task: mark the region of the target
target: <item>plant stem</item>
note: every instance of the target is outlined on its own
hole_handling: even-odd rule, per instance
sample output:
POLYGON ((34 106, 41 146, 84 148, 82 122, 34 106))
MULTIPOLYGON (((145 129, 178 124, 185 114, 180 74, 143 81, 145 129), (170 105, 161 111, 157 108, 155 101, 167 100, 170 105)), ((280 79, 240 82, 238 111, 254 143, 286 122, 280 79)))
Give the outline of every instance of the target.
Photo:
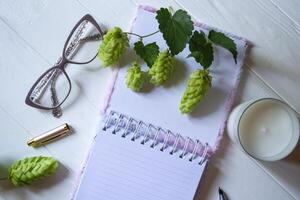
POLYGON ((156 31, 150 34, 142 36, 135 33, 129 32, 123 32, 126 34, 134 35, 140 38, 141 39, 151 36, 159 32, 159 31, 160 30, 156 31))
POLYGON ((151 36, 159 32, 159 30, 156 31, 150 34, 143 36, 141 37, 143 38, 151 36))

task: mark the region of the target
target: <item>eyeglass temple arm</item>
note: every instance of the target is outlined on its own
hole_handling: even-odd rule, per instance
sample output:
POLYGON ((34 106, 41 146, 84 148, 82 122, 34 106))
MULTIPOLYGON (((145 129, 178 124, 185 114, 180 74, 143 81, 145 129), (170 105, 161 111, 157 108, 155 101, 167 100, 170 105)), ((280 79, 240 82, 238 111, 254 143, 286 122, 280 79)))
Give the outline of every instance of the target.
POLYGON ((51 73, 47 74, 40 80, 38 84, 35 88, 32 93, 32 96, 30 96, 34 99, 32 100, 39 100, 40 96, 43 94, 46 89, 46 88, 50 82, 50 81, 55 75, 56 70, 53 70, 51 73))
POLYGON ((94 41, 97 41, 101 39, 102 37, 102 35, 100 34, 93 34, 95 35, 88 36, 83 38, 79 40, 80 44, 82 42, 94 41))
MULTIPOLYGON (((67 53, 70 53, 72 58, 72 55, 77 49, 80 45, 81 43, 98 40, 102 38, 102 35, 98 34, 93 34, 95 35, 85 37, 80 39, 78 42, 76 41, 78 37, 78 34, 74 39, 72 42, 73 43, 78 43, 73 46, 75 46, 73 50, 71 49, 67 52, 65 53, 68 55, 67 53)), ((55 73, 53 78, 51 80, 51 99, 53 106, 58 105, 59 102, 58 101, 56 90, 55 88, 56 80, 58 77, 60 73, 55 73)), ((62 111, 60 107, 58 107, 52 110, 52 112, 53 116, 58 117, 59 117, 62 115, 62 111)), ((72 47, 72 45, 68 47, 68 48, 72 47)))
MULTIPOLYGON (((71 44, 78 43, 75 45, 70 45, 67 49, 66 54, 67 56, 75 52, 77 49, 79 45, 77 44, 91 41, 96 41, 101 39, 103 35, 99 34, 93 34, 95 35, 85 37, 79 40, 78 39, 82 33, 82 32, 85 27, 83 26, 79 28, 75 34, 75 36, 71 42, 71 44), (76 41, 77 39, 77 43, 76 41)), ((39 98, 46 88, 49 83, 49 81, 53 79, 53 77, 57 76, 59 71, 60 70, 52 70, 54 71, 50 74, 43 77, 42 79, 35 88, 32 93, 33 93, 33 96, 34 100, 40 99, 39 98)), ((60 57, 54 66, 58 66, 62 59, 62 58, 60 57)), ((53 89, 54 85, 52 83, 51 86, 51 91, 53 91, 56 89, 53 89)), ((55 96, 57 95, 52 95, 55 96)))
MULTIPOLYGON (((74 36, 68 46, 65 53, 66 55, 72 58, 73 55, 79 47, 80 42, 81 44, 80 37, 81 37, 83 33, 83 29, 85 29, 88 22, 86 21, 84 21, 78 28, 74 36)), ((51 92, 51 98, 52 104, 55 108, 55 105, 58 105, 59 101, 58 100, 56 91, 55 87, 56 81, 58 77, 61 72, 60 70, 55 70, 54 75, 50 80, 51 86, 50 90, 51 92)), ((53 108, 52 112, 55 117, 57 117, 61 116, 62 113, 60 108, 58 107, 54 109, 53 108)))
MULTIPOLYGON (((58 77, 61 72, 59 70, 56 74, 56 71, 52 79, 51 80, 51 87, 50 89, 51 93, 51 97, 52 105, 54 106, 59 104, 59 103, 55 87, 56 81, 58 77)), ((59 107, 58 107, 52 110, 52 112, 53 116, 58 117, 60 117, 62 114, 61 108, 59 107)))
MULTIPOLYGON (((82 34, 80 33, 76 34, 76 35, 74 39, 73 39, 71 43, 76 43, 78 44, 75 44, 73 49, 68 49, 73 46, 72 45, 68 47, 67 56, 70 54, 72 54, 76 51, 80 44, 81 43, 83 43, 91 41, 99 40, 103 37, 102 36, 101 34, 93 34, 95 35, 85 37, 80 39, 78 42, 76 41, 79 36, 78 34, 82 34)), ((61 72, 57 70, 57 72, 54 72, 54 73, 50 80, 51 80, 51 99, 53 106, 57 105, 59 103, 58 100, 56 91, 55 87, 56 81, 60 73, 61 72)), ((58 106, 55 110, 54 108, 52 112, 55 117, 57 117, 61 116, 62 113, 60 108, 58 106)))

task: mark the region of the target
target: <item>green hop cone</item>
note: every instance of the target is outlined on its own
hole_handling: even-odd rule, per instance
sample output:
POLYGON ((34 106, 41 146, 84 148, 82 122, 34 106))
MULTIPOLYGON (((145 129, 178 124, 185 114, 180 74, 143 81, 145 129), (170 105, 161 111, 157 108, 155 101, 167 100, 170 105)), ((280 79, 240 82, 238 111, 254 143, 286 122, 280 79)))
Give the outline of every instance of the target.
POLYGON ((129 46, 128 39, 127 35, 118 27, 114 27, 113 29, 109 30, 107 34, 104 35, 103 41, 99 48, 98 55, 100 59, 103 62, 104 66, 109 66, 117 63, 128 46, 129 46))
POLYGON ((9 169, 9 179, 13 185, 17 186, 21 186, 29 184, 34 181, 48 176, 54 173, 56 170, 58 166, 58 162, 54 159, 50 157, 45 157, 40 156, 36 157, 29 157, 15 162, 9 169))
POLYGON ((162 85, 170 76, 172 73, 174 69, 174 57, 172 57, 169 51, 160 52, 157 58, 152 66, 149 71, 150 78, 150 82, 156 86, 162 85))
POLYGON ((197 105, 203 98, 206 94, 211 86, 211 82, 212 78, 210 75, 208 70, 195 70, 190 76, 187 87, 182 97, 180 104, 180 110, 182 114, 190 113, 197 105))
POLYGON ((146 79, 146 75, 141 69, 141 67, 139 63, 138 62, 134 62, 132 66, 128 69, 126 77, 126 83, 127 87, 131 89, 136 92, 139 92, 143 85, 146 79))

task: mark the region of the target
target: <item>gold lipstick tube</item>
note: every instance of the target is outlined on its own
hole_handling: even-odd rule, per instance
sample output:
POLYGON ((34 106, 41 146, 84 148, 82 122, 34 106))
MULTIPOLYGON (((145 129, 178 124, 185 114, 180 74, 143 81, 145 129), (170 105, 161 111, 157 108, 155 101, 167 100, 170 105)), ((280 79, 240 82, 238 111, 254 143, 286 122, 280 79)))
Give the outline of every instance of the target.
POLYGON ((42 134, 31 139, 27 142, 27 145, 35 147, 41 146, 46 144, 63 137, 69 134, 70 134, 70 128, 68 124, 66 123, 64 124, 59 126, 53 129, 42 134))

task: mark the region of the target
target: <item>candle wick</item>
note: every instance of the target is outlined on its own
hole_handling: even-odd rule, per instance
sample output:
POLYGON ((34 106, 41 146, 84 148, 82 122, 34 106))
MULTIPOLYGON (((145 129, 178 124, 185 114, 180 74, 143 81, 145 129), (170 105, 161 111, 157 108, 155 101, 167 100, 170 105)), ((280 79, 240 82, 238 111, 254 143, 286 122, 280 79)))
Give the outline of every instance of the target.
POLYGON ((265 128, 265 127, 261 129, 261 133, 266 134, 268 133, 267 128, 265 128))

